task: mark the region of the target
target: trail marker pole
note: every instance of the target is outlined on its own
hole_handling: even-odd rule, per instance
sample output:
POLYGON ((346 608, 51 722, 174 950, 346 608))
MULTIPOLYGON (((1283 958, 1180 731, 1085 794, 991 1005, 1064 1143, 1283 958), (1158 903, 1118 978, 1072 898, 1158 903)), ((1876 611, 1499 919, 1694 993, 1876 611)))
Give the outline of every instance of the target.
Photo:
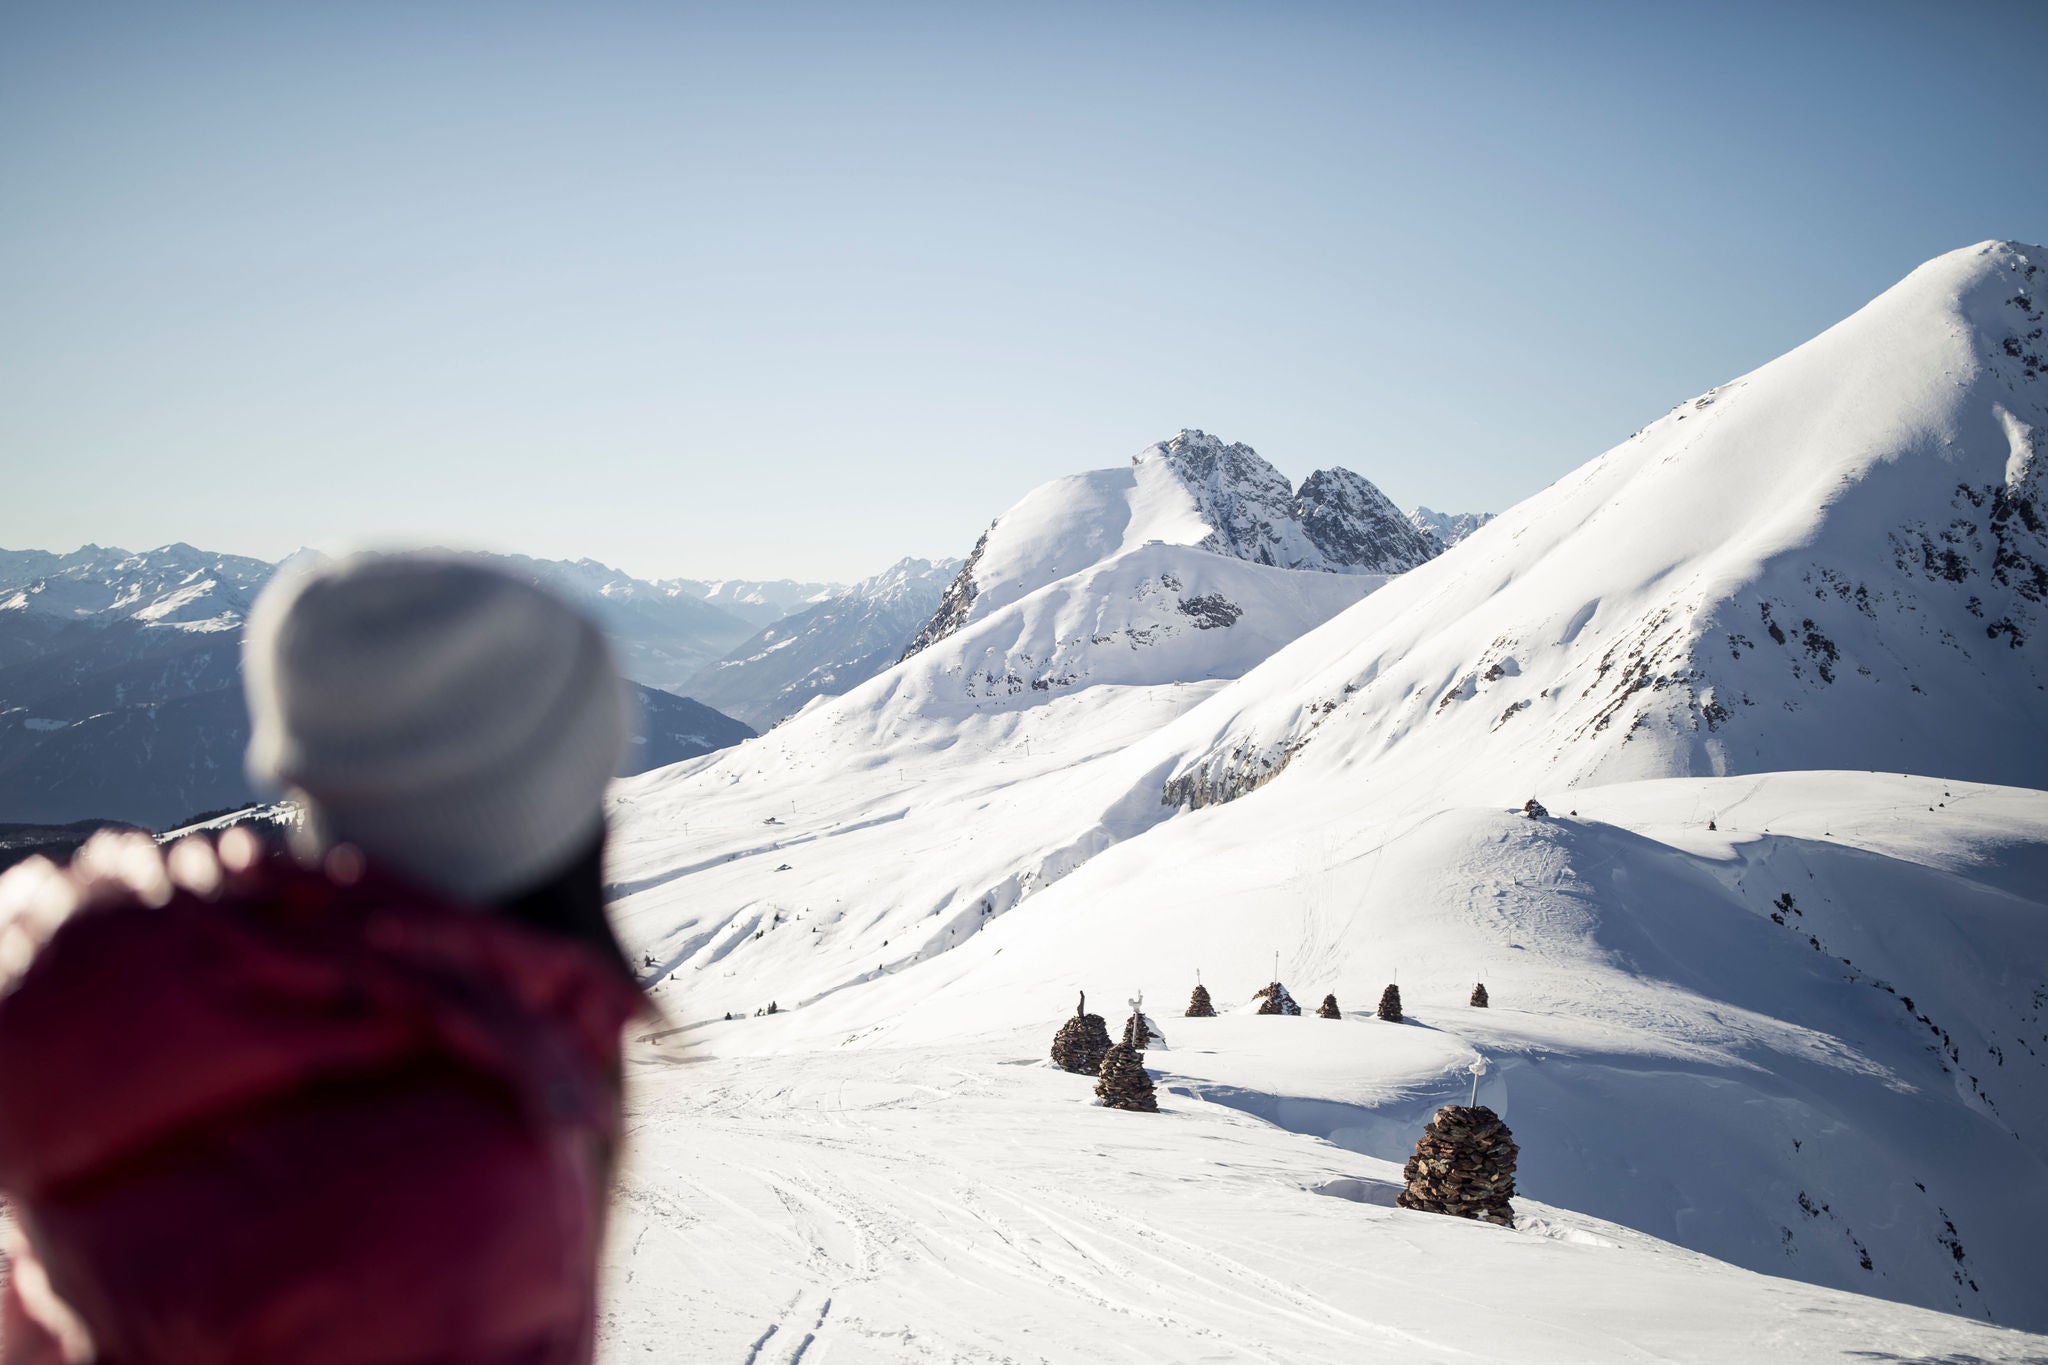
POLYGON ((1477 1107, 1477 1091, 1480 1078, 1488 1069, 1488 1064, 1483 1055, 1476 1055, 1468 1069, 1473 1078, 1471 1094, 1470 1107, 1477 1107))

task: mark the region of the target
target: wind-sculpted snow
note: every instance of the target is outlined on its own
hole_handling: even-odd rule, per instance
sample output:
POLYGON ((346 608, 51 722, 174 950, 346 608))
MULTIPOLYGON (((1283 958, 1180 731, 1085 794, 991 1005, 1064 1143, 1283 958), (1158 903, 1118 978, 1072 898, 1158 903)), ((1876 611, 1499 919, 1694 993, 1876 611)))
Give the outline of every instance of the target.
POLYGON ((1167 788, 1170 800, 1196 805, 1233 797, 1306 760, 1384 781, 1504 799, 1525 786, 1790 768, 1873 767, 2048 786, 2048 671, 2040 637, 2048 579, 2048 510, 2040 491, 2048 375, 2029 365, 2047 257, 2040 248, 1988 243, 1934 260, 1850 319, 1777 361, 1689 402, 1288 649, 1184 722, 1185 755, 1167 788))

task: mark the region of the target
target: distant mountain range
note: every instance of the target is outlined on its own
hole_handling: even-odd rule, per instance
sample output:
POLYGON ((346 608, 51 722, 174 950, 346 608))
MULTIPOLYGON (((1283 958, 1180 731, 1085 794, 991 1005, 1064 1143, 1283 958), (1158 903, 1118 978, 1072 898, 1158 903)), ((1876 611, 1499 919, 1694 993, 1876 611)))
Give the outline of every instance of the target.
MULTIPOLYGON (((0 822, 58 824, 87 819, 116 819, 159 829, 198 811, 245 803, 254 797, 241 771, 248 726, 240 686, 240 634, 255 595, 279 566, 258 559, 209 553, 181 543, 139 553, 90 545, 70 554, 0 550, 0 822)), ((640 722, 625 772, 639 772, 732 745, 754 734, 752 727, 691 699, 649 684, 687 674, 748 634, 744 621, 683 591, 667 591, 587 560, 570 563, 509 557, 503 562, 580 602, 608 628, 639 697, 640 722)))
POLYGON ((764 731, 817 697, 844 693, 891 665, 938 607, 945 587, 960 567, 961 560, 906 558, 846 591, 779 620, 685 682, 684 691, 764 731))
POLYGON ((1495 513, 1443 513, 1418 505, 1406 514, 1408 521, 1418 530, 1432 537, 1446 549, 1457 544, 1495 518, 1495 513))
MULTIPOLYGON (((139 553, 90 544, 70 553, 0 549, 0 822, 51 823, 116 818, 152 827, 253 798, 240 769, 246 730, 239 679, 240 629, 257 594, 280 565, 176 543, 139 553)), ((642 726, 627 771, 643 771, 725 747, 780 722, 817 697, 843 694, 887 668, 933 630, 947 632, 992 602, 1011 600, 1043 582, 1058 564, 1030 565, 1033 516, 1043 515, 1052 536, 1101 534, 1098 482, 1132 479, 1131 471, 1107 471, 1054 484, 1079 499, 1032 497, 1002 519, 970 562, 908 558, 853 586, 793 580, 641 580, 592 559, 566 561, 502 555, 500 562, 579 603, 604 625, 641 697, 642 726)), ((1254 563, 1348 574, 1396 572, 1440 553, 1442 531, 1403 515, 1368 482, 1340 468, 1311 474, 1298 493, 1250 448, 1185 431, 1138 457, 1168 475, 1156 538, 1179 540, 1184 529, 1207 548, 1254 563)))

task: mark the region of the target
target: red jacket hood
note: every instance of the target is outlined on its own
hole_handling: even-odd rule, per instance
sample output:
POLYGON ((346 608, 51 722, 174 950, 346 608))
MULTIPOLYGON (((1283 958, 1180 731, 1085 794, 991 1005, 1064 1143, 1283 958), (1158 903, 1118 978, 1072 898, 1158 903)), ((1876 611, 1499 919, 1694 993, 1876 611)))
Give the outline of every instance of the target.
MULTIPOLYGON (((177 889, 161 905, 131 891, 65 914, 0 996, 0 1190, 25 1197, 82 1178, 191 1125, 328 1078, 422 1060, 451 1061, 502 1082, 517 1102, 608 1132, 617 1125, 607 1078, 614 1074, 620 1028, 642 1002, 634 986, 580 945, 537 933, 375 872, 345 885, 282 857, 228 875, 212 897, 177 889)), ((0 927, 0 958, 22 956, 25 940, 0 927)))

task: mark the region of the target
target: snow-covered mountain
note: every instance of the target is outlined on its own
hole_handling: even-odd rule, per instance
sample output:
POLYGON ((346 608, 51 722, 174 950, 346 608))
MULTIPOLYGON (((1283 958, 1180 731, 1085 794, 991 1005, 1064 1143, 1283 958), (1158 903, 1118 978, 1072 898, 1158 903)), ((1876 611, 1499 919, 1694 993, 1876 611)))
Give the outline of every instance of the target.
POLYGON ((756 629, 823 603, 850 591, 844 584, 788 580, 748 580, 740 579, 706 580, 677 578, 661 580, 654 586, 672 594, 704 602, 756 629))
MULTIPOLYGON (((241 770, 247 727, 240 686, 240 632, 255 596, 278 566, 262 560, 207 552, 175 544, 140 553, 89 545, 67 556, 38 551, 0 551, 0 821, 58 823, 91 818, 117 819, 157 827, 200 810, 243 804, 253 798, 241 770)), ((500 561, 583 602, 610 632, 626 672, 641 685, 686 674, 745 633, 745 625, 722 611, 588 561, 541 561, 512 555, 500 561)), ((632 772, 701 754, 751 736, 751 728, 698 703, 644 685, 632 772)))
POLYGON ((1296 756, 1389 781, 1420 773, 1484 799, 1630 778, 1812 768, 1874 768, 2048 787, 2048 664, 2038 646, 2048 594, 2048 380, 2039 362, 2044 258, 2038 249, 1989 244, 1937 258, 1840 325, 1764 367, 1682 404, 1617 447, 1496 519, 1482 533, 1272 660, 1218 708, 1176 773, 1177 791, 1200 803, 1242 791, 1296 756))
POLYGON ((1418 530, 1432 537, 1445 548, 1456 545, 1495 517, 1496 513, 1444 513, 1419 505, 1406 513, 1407 520, 1418 530))
MULTIPOLYGON (((1331 1212, 1320 1190, 1372 1203, 1438 1104, 1464 1099, 1475 1055, 1489 1063, 1479 1093, 1515 1127, 1525 1223, 1474 1237, 1514 1239, 1517 1274, 1563 1275, 1583 1255, 1583 1284, 1647 1283, 1658 1237, 1754 1271, 1961 1315, 1911 1349, 1875 1345, 1857 1325, 1900 1311, 1793 1286, 1740 1292, 1759 1355, 2022 1358, 2033 1339, 1982 1336, 1964 1318, 2048 1331, 2048 1276, 2032 1230, 2048 1217, 2048 769, 2036 627, 2045 591, 2040 437, 2048 429, 2048 362, 2040 338, 2047 254, 1985 243, 1932 261, 1854 317, 1752 374, 1706 394, 1362 599, 1325 598, 1356 578, 1256 562, 1306 540, 1262 496, 1202 499, 1164 459, 1059 482, 997 519, 919 651, 741 749, 622 783, 616 807, 618 914, 675 1026, 643 1065, 685 1044, 749 1093, 776 1093, 815 1123, 858 1132, 894 1105, 927 1103, 995 1133, 1033 1132, 1061 1149, 996 1142, 983 1182, 908 1152, 914 1169, 937 1171, 988 1234, 958 1229, 961 1261, 1016 1256, 1043 1221, 1067 1244, 1158 1249, 1146 1263, 1161 1283, 1213 1266, 1211 1284, 1254 1285, 1318 1322, 1299 1358, 1346 1358, 1309 1340, 1392 1325, 1415 1358, 1454 1358, 1453 1328, 1405 1317, 1396 1296, 1278 1275, 1246 1245, 1262 1218, 1329 1229, 1357 1265, 1397 1265, 1440 1229, 1428 1216, 1354 1207, 1331 1212), (1109 1014, 1144 987, 1174 1050, 1149 1057, 1164 1114, 1061 1110, 1057 1075, 1029 1083, 1007 1065, 1040 1057, 1075 989, 1109 1014), (1247 1018, 1249 997, 1278 974, 1304 999, 1334 992, 1353 1018, 1247 1018), (1162 1009, 1201 972, 1225 1017, 1178 1020, 1162 1009), (1205 1238, 1159 1206, 1191 1198, 1244 1233, 1205 1238), (1397 972, 1411 1024, 1360 1016, 1397 972), (1464 1003, 1475 979, 1493 995, 1484 1009, 1464 1003)), ((768 1205, 859 1209, 861 1225, 919 1227, 921 1180, 897 1192, 871 1153, 805 1148, 801 1179, 753 1191, 757 1155, 735 1148, 690 1166, 690 1179, 768 1205)), ((1161 1358, 1191 1358, 1237 1331, 1226 1306, 1191 1290, 1161 1324, 1161 1358)), ((621 1230, 615 1275, 674 1229, 646 1165, 621 1230)), ((1617 1359, 1684 1352, 1650 1324, 1557 1348, 1617 1359)), ((830 1264, 777 1272, 783 1301, 831 1297, 830 1264)), ((695 1131, 689 1086, 665 1096, 647 1132, 695 1131)), ((936 1291, 910 1268, 866 1262, 896 1294, 936 1291)), ((924 1343, 954 1355, 985 1342, 967 1322, 924 1343)), ((1510 1256, 1507 1242, 1471 1240, 1470 1255, 1510 1256)), ((997 1312, 1002 1293, 949 1289, 997 1312)), ((656 1137, 643 1162, 682 1161, 656 1137)))
POLYGON ((1190 429, 1135 455, 1128 467, 1098 470, 1045 484, 1000 516, 972 551, 926 627, 911 641, 905 657, 1087 565, 1149 542, 1195 546, 1217 555, 1284 569, 1384 576, 1403 572, 1439 552, 1372 484, 1344 469, 1317 470, 1295 492, 1284 476, 1248 447, 1190 429))
POLYGON ((192 633, 238 629, 255 594, 276 567, 259 559, 208 553, 180 542, 140 553, 89 545, 65 556, 41 551, 0 551, 0 614, 61 620, 120 619, 192 633))
POLYGON ((960 560, 906 558, 844 592, 778 620, 682 684, 683 692, 765 731, 819 696, 840 695, 892 665, 938 607, 945 588, 960 568, 960 560))

